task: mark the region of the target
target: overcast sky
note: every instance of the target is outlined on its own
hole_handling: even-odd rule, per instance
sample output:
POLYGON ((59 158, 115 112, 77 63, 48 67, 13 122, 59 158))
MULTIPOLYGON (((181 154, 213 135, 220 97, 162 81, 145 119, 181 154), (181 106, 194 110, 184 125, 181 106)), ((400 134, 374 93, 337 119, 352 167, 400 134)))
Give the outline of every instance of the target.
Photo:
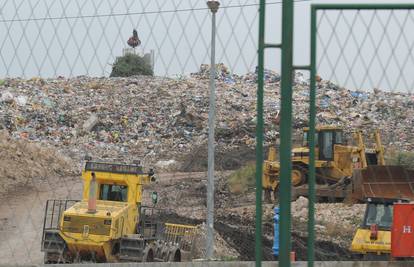
MULTIPOLYGON (((2 76, 35 76, 52 77, 57 75, 70 76, 83 75, 108 76, 115 57, 121 55, 133 28, 137 28, 142 42, 139 52, 155 51, 155 71, 157 75, 173 76, 197 71, 200 64, 209 62, 211 21, 209 11, 205 9, 205 1, 191 0, 124 0, 120 1, 104 0, 79 0, 75 1, 55 0, 4 0, 0 5, 0 72, 2 76)), ((369 11, 319 12, 318 49, 318 73, 325 79, 330 79, 351 88, 369 90, 376 87, 386 90, 401 91, 412 90, 414 86, 414 62, 412 52, 414 40, 414 21, 413 12, 401 11, 392 12, 388 11, 373 12, 369 11)), ((241 74, 254 70, 257 60, 258 10, 258 0, 230 0, 221 2, 222 7, 217 14, 218 18, 217 62, 223 62, 235 73, 241 74)), ((348 3, 361 1, 302 1, 295 3, 294 64, 305 65, 309 63, 310 3, 348 3)), ((281 6, 278 0, 268 0, 266 19, 266 41, 279 43, 281 31, 281 6)), ((280 50, 269 50, 266 54, 266 67, 280 72, 280 50)), ((385 3, 390 1, 363 1, 369 3, 385 3)), ((408 3, 412 1, 398 1, 408 3)))

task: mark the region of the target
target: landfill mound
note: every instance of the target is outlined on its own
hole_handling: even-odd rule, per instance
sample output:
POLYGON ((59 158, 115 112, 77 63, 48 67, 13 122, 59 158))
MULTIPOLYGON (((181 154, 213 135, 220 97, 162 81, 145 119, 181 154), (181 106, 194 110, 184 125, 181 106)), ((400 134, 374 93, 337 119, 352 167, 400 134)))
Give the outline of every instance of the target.
MULTIPOLYGON (((35 141, 41 141, 56 147, 66 155, 75 159, 81 159, 86 155, 101 159, 119 161, 130 159, 138 159, 147 167, 158 165, 172 165, 176 170, 185 169, 189 170, 202 169, 197 161, 192 164, 186 160, 198 161, 201 157, 192 157, 196 148, 207 145, 209 98, 208 81, 209 65, 203 65, 198 72, 177 78, 138 76, 123 78, 95 78, 83 76, 68 78, 45 79, 35 78, 27 80, 18 78, 8 78, 3 80, 0 86, 0 128, 6 129, 14 139, 24 138, 35 141)), ((391 92, 394 88, 385 88, 366 91, 354 91, 343 88, 328 80, 321 79, 317 84, 317 121, 321 124, 333 124, 342 126, 348 133, 357 129, 370 131, 379 127, 386 149, 398 151, 411 151, 414 147, 414 97, 410 94, 391 92)), ((243 147, 254 150, 255 142, 257 74, 252 72, 241 75, 231 74, 230 70, 221 64, 218 69, 217 81, 216 134, 217 150, 225 154, 233 149, 243 147)), ((280 75, 267 69, 265 75, 264 118, 265 125, 264 140, 267 145, 275 142, 279 136, 280 104, 280 75)), ((296 73, 293 86, 294 126, 298 133, 300 127, 307 126, 309 97, 309 81, 300 73, 296 73)), ((240 164, 227 161, 227 164, 236 168, 240 164)), ((229 169, 226 165, 222 169, 229 169)))
POLYGON ((39 144, 35 144, 26 140, 14 140, 4 131, 0 131, 0 178, 1 184, 0 189, 0 193, 4 193, 10 191, 17 190, 21 187, 27 189, 33 185, 41 183, 41 180, 50 179, 51 183, 58 177, 73 175, 73 165, 68 158, 64 157, 54 149, 45 147, 39 144))

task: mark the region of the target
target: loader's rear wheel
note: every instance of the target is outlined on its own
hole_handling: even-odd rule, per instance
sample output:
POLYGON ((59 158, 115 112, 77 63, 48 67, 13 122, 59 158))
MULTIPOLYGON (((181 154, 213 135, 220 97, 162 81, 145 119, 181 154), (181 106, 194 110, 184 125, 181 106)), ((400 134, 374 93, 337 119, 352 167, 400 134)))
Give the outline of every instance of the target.
POLYGON ((306 181, 306 176, 304 172, 298 167, 293 167, 291 175, 292 186, 299 186, 305 183, 306 181))
POLYGON ((143 257, 142 261, 145 262, 154 262, 154 252, 152 248, 151 247, 147 247, 144 251, 143 253, 143 257))

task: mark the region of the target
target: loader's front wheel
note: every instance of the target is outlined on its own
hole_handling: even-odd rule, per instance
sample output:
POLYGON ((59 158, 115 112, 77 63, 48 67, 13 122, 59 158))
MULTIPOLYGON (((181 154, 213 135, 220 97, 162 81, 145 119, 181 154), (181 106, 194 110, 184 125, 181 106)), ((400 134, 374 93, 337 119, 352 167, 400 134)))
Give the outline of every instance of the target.
POLYGON ((304 172, 298 167, 293 167, 292 170, 291 176, 292 186, 297 187, 295 186, 299 186, 305 183, 306 181, 306 176, 304 172))

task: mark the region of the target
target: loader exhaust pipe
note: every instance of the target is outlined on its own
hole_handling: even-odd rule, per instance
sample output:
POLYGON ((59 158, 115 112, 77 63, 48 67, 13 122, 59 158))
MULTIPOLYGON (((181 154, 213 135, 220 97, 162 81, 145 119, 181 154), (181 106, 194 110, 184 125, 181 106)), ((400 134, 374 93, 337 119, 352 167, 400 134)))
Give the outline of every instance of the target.
POLYGON ((90 181, 89 188, 88 207, 88 213, 96 213, 96 176, 94 172, 92 172, 92 178, 90 181))

